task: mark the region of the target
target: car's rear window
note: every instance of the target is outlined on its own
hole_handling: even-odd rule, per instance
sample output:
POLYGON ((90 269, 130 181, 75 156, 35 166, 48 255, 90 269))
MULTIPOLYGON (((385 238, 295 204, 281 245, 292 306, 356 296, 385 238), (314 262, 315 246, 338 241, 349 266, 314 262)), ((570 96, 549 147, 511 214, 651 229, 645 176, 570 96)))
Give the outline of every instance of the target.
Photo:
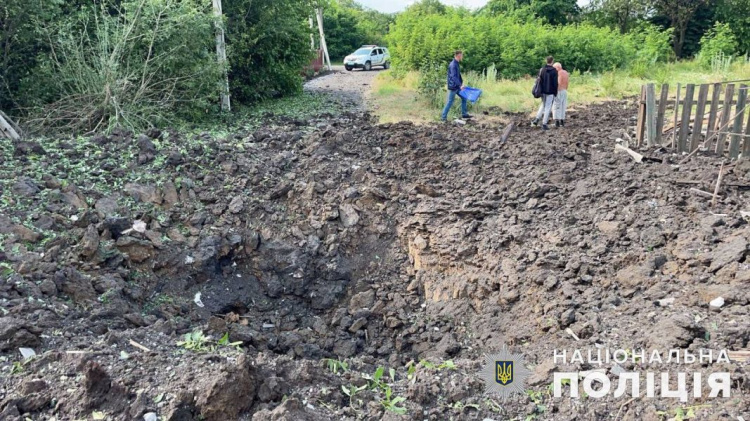
POLYGON ((358 50, 352 55, 365 55, 370 53, 371 49, 363 48, 358 50))

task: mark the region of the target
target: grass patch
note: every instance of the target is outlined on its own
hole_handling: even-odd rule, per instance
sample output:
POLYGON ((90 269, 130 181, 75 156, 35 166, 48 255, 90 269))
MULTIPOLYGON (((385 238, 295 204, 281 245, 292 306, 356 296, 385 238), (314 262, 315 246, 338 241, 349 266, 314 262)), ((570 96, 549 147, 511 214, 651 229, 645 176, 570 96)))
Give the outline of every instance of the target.
MULTIPOLYGON (((708 69, 696 61, 682 61, 674 63, 658 64, 647 67, 636 66, 626 69, 619 69, 597 74, 575 71, 571 73, 568 95, 569 109, 584 105, 611 100, 615 100, 638 95, 643 84, 652 82, 658 84, 669 83, 672 97, 678 82, 684 85, 688 83, 702 84, 734 80, 750 79, 750 62, 740 57, 728 66, 708 69)), ((386 123, 407 120, 417 123, 435 122, 439 120, 440 108, 429 103, 445 104, 446 91, 442 89, 432 101, 418 94, 419 72, 412 71, 399 78, 393 76, 394 72, 380 73, 372 86, 372 99, 374 111, 381 123, 386 123)), ((464 76, 465 85, 476 87, 484 91, 476 105, 469 104, 470 113, 481 113, 487 110, 493 111, 485 120, 499 119, 496 111, 516 113, 534 113, 540 102, 530 94, 535 79, 530 77, 513 80, 494 78, 494 71, 483 74, 468 71, 464 76)), ((457 100, 451 112, 457 118, 461 103, 457 100)))
POLYGON ((417 87, 419 75, 417 72, 410 72, 401 78, 394 78, 391 72, 380 72, 373 82, 372 89, 371 103, 374 111, 381 123, 391 123, 406 120, 418 122, 425 122, 439 119, 437 113, 431 106, 426 99, 420 97, 417 91, 417 87))

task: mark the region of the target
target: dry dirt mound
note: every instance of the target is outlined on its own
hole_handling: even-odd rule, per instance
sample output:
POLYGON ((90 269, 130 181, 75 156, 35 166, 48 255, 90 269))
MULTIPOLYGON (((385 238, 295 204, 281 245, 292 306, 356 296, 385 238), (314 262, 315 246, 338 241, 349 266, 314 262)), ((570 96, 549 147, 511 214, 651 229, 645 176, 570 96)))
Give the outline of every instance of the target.
MULTIPOLYGON (((475 123, 467 126, 375 125, 367 115, 354 114, 303 121, 275 119, 259 130, 217 137, 152 131, 144 134, 120 133, 72 142, 57 140, 3 147, 2 187, 13 199, 0 216, 2 270, 0 336, 0 419, 75 419, 252 420, 396 419, 401 411, 410 419, 611 419, 625 401, 554 399, 548 394, 553 370, 591 370, 587 364, 555 368, 552 350, 603 347, 614 349, 743 349, 750 340, 750 262, 746 262, 750 228, 739 212, 747 209, 748 164, 738 163, 725 175, 721 199, 715 208, 688 187, 709 189, 718 172, 718 161, 700 156, 677 168, 676 158, 659 149, 648 154, 663 161, 638 163, 612 150, 634 113, 632 104, 609 103, 573 113, 567 128, 545 132, 522 125, 501 145, 499 128, 475 123), (485 354, 505 344, 524 354, 532 373, 527 394, 504 402, 483 394, 484 385, 478 375, 485 354), (33 348, 38 356, 23 362, 18 348, 33 348), (721 296, 723 306, 709 310, 709 302, 721 296)), ((733 372, 733 399, 704 401, 698 415, 720 420, 748 414, 750 383, 746 363, 696 368, 733 372)), ((658 419, 680 405, 671 399, 642 399, 621 410, 622 419, 658 419)))

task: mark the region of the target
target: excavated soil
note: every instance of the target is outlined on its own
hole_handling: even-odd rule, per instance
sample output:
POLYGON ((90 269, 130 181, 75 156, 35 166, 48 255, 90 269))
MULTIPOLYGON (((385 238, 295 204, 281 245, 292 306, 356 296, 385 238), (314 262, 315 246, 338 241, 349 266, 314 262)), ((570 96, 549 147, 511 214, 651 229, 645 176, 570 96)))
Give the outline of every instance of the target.
MULTIPOLYGON (((750 378, 747 361, 695 366, 689 370, 732 372, 732 398, 692 399, 686 404, 670 398, 553 398, 550 393, 553 372, 597 369, 587 363, 558 366, 553 363, 554 349, 686 349, 697 355, 702 348, 736 350, 748 348, 750 339, 750 262, 746 261, 750 229, 741 212, 748 209, 749 164, 745 161, 727 167, 717 205, 689 188, 712 191, 719 169, 718 158, 699 155, 679 166, 680 157, 661 149, 641 152, 652 158, 638 164, 625 153, 614 153, 616 141, 633 122, 634 103, 612 102, 572 112, 567 128, 545 132, 523 123, 504 144, 499 141, 502 128, 471 121, 467 126, 394 124, 379 125, 363 112, 301 120, 270 118, 261 129, 218 136, 155 131, 142 134, 121 132, 85 139, 55 139, 2 146, 2 194, 0 270, 0 420, 329 420, 333 419, 494 420, 660 420, 693 413, 697 419, 732 420, 750 416, 750 378), (503 399, 485 393, 480 375, 484 355, 505 346, 524 355, 531 373, 526 394, 503 399), (404 416, 387 409, 386 390, 403 399, 404 416), (211 338, 190 344, 180 343, 192 331, 211 338), (37 355, 25 361, 18 350, 31 347, 37 355), (378 381, 369 380, 380 366, 386 374, 378 381), (725 303, 710 309, 708 305, 719 296, 725 303)), ((648 367, 653 371, 687 371, 665 364, 648 367)), ((611 364, 602 366, 614 381, 611 364)))

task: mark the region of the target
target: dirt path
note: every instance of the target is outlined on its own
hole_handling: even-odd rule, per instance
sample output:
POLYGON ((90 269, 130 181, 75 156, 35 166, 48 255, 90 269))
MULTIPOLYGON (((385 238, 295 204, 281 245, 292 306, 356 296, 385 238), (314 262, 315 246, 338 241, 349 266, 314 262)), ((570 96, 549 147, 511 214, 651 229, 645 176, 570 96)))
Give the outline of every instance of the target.
POLYGON ((367 99, 370 89, 375 77, 385 70, 377 68, 370 71, 358 70, 346 71, 343 66, 333 66, 332 73, 316 78, 306 83, 304 89, 310 92, 317 92, 330 94, 333 98, 337 100, 346 107, 351 107, 352 110, 363 111, 367 109, 367 99))

